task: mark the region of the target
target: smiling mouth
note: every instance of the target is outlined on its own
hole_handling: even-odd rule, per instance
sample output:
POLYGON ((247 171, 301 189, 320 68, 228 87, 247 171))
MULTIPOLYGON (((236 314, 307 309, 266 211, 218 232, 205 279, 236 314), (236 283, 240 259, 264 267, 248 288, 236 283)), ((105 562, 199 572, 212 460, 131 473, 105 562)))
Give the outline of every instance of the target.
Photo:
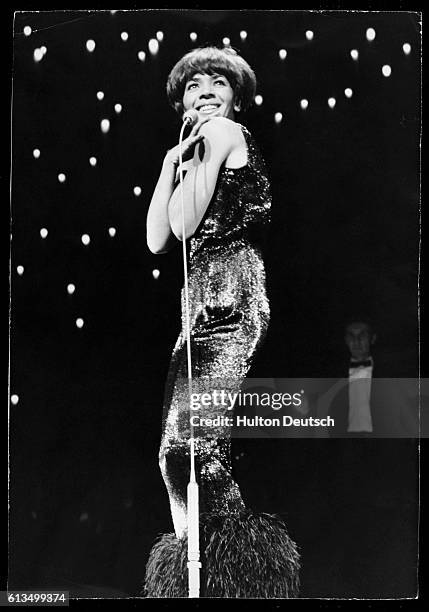
POLYGON ((209 113, 219 108, 219 105, 210 104, 206 104, 201 106, 200 106, 197 108, 198 112, 205 113, 209 113))

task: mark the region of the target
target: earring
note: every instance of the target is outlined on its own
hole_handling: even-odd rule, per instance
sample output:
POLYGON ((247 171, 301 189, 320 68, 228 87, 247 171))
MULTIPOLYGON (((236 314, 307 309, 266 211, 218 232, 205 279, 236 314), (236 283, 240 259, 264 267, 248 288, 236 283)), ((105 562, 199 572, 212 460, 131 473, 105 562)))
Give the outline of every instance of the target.
POLYGON ((240 112, 241 108, 242 107, 238 104, 236 104, 234 105, 234 109, 236 112, 240 112))

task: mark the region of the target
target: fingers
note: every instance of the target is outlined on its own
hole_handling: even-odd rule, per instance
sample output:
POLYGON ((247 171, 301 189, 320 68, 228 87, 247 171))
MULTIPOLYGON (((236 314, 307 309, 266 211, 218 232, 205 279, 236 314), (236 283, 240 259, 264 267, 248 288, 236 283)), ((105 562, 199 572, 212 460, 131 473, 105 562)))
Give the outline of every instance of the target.
POLYGON ((203 117, 203 118, 198 120, 196 124, 194 125, 190 134, 191 137, 197 135, 202 125, 211 119, 209 118, 211 117, 203 117))

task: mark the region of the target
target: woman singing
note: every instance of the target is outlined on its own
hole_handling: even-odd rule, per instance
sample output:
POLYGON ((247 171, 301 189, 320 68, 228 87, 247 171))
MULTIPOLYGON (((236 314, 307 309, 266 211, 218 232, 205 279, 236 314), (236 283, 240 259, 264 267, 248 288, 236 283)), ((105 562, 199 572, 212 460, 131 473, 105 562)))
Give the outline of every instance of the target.
MULTIPOLYGON (((170 102, 180 116, 192 109, 197 112, 198 119, 182 145, 183 158, 184 236, 182 229, 181 195, 179 181, 179 146, 167 151, 147 215, 147 242, 152 253, 164 253, 182 240, 188 240, 189 257, 188 272, 192 375, 195 381, 205 381, 210 388, 238 391, 266 334, 269 321, 269 306, 265 285, 265 273, 260 244, 269 219, 271 202, 270 188, 263 160, 249 131, 235 120, 236 114, 247 109, 253 101, 256 88, 255 74, 246 61, 230 48, 205 47, 190 51, 175 65, 168 78, 167 93, 170 102)), ((220 427, 199 427, 195 437, 195 463, 200 495, 200 524, 202 575, 202 595, 206 597, 283 598, 296 596, 298 587, 299 555, 281 520, 270 514, 256 514, 245 507, 239 488, 231 473, 230 443, 231 429, 224 421, 220 427)), ((189 440, 189 398, 186 393, 187 365, 185 299, 182 290, 182 330, 173 351, 166 387, 160 455, 160 467, 168 492, 175 533, 164 535, 152 548, 146 570, 145 592, 148 597, 187 597, 187 509, 186 489, 189 478, 190 451, 189 440)), ((201 406, 197 416, 233 416, 226 405, 201 406)))

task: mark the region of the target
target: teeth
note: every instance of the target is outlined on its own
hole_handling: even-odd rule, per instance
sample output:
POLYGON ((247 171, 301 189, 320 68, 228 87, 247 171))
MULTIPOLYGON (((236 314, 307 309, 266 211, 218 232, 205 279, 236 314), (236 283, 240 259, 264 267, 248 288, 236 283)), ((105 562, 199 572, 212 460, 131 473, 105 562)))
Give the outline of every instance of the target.
POLYGON ((215 105, 205 105, 199 108, 200 113, 201 112, 207 112, 217 108, 217 106, 215 105))

